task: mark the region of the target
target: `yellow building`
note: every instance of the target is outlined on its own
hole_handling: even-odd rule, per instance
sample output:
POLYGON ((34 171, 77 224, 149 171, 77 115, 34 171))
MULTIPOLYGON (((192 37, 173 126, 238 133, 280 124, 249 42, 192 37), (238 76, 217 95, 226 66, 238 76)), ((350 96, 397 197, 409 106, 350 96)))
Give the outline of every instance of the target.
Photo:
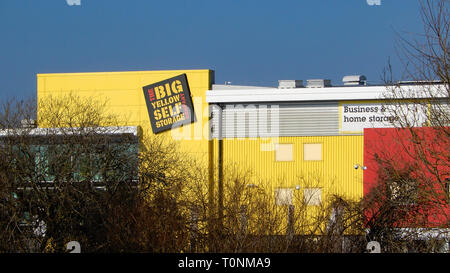
MULTIPOLYGON (((44 100, 49 97, 66 96, 73 93, 83 99, 96 99, 107 102, 107 114, 113 114, 119 116, 121 126, 139 126, 144 133, 143 137, 147 138, 153 136, 148 110, 144 96, 143 87, 185 73, 187 77, 196 117, 196 122, 180 128, 160 133, 172 139, 179 139, 183 142, 180 148, 191 154, 198 160, 208 164, 208 135, 203 135, 203 129, 208 125, 208 110, 205 93, 211 86, 214 81, 214 71, 208 70, 177 70, 173 71, 143 71, 121 72, 75 73, 37 74, 37 100, 44 100)), ((39 121, 42 110, 38 109, 37 113, 39 121)), ((39 124, 40 127, 45 127, 45 124, 39 124)))
MULTIPOLYGON (((252 172, 252 183, 257 185, 269 182, 274 194, 274 200, 281 205, 294 205, 296 197, 307 201, 308 206, 318 206, 334 194, 358 201, 363 195, 363 172, 365 168, 363 160, 364 143, 363 129, 369 127, 380 127, 393 126, 385 123, 383 110, 386 86, 367 86, 365 76, 345 77, 343 86, 332 86, 329 80, 309 80, 305 86, 302 81, 280 81, 279 86, 274 88, 222 85, 214 85, 214 70, 175 70, 171 71, 148 71, 81 73, 37 74, 37 100, 74 93, 83 98, 98 98, 107 100, 109 113, 120 115, 122 126, 140 126, 144 133, 143 138, 149 138, 156 134, 155 123, 150 117, 158 119, 165 115, 169 115, 174 108, 163 108, 165 104, 177 103, 177 100, 164 100, 162 96, 178 93, 176 83, 164 81, 185 74, 195 116, 194 122, 188 121, 181 127, 156 133, 180 143, 180 148, 194 157, 200 165, 209 169, 209 189, 217 187, 221 191, 225 167, 235 166, 239 169, 252 172), (164 88, 158 91, 158 84, 164 88)), ((167 128, 160 124, 158 128, 167 128)))

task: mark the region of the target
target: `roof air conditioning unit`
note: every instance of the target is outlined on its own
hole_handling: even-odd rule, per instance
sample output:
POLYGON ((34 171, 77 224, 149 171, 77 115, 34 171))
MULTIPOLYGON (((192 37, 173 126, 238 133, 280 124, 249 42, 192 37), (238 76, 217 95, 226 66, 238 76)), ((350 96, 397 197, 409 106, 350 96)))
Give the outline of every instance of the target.
POLYGON ((367 85, 367 78, 363 75, 347 75, 349 76, 344 76, 342 82, 343 80, 344 85, 367 85))
POLYGON ((310 88, 316 88, 331 87, 331 80, 327 79, 311 79, 307 80, 307 87, 310 88))
POLYGON ((303 88, 303 81, 301 80, 281 80, 277 81, 279 82, 278 88, 281 89, 299 88, 303 88))

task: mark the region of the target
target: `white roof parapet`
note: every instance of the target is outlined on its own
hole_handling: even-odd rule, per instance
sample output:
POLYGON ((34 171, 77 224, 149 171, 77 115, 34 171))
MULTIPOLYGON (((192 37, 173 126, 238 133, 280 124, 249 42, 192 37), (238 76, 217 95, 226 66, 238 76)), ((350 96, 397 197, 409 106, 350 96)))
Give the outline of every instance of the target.
POLYGON ((10 129, 0 130, 0 137, 19 135, 37 136, 56 135, 82 135, 86 133, 90 133, 103 134, 105 135, 109 134, 113 135, 124 134, 131 134, 138 137, 138 126, 111 126, 109 127, 93 127, 79 128, 75 127, 71 128, 35 128, 31 129, 23 128, 16 128, 10 129))
MULTIPOLYGON (((208 90, 206 93, 206 102, 211 103, 268 102, 316 101, 334 101, 357 100, 381 100, 395 97, 389 97, 390 92, 386 86, 340 86, 338 87, 314 88, 315 89, 303 88, 282 89, 274 88, 248 89, 222 90, 208 90)), ((444 85, 427 85, 427 90, 424 90, 424 86, 416 85, 400 85, 402 96, 397 98, 406 99, 411 98, 443 98, 448 97, 441 91, 446 89, 444 85)))
POLYGON ((217 84, 213 84, 212 86, 212 90, 225 90, 240 89, 238 90, 247 89, 264 89, 271 88, 271 87, 253 86, 236 85, 232 85, 224 84, 226 85, 217 84))

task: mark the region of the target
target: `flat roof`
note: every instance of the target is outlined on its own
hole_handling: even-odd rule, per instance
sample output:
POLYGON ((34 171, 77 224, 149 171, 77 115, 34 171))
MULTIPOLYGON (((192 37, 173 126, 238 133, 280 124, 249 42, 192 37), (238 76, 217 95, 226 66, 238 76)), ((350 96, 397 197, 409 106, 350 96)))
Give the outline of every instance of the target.
POLYGON ((447 98, 446 93, 441 91, 446 90, 445 85, 441 84, 415 85, 385 86, 347 86, 314 88, 290 88, 286 89, 272 88, 264 88, 220 89, 208 90, 206 93, 206 101, 209 103, 245 103, 268 102, 288 102, 297 101, 301 102, 310 101, 340 101, 363 100, 374 100, 393 99, 389 96, 392 88, 396 88, 403 95, 399 99, 442 98, 447 98))

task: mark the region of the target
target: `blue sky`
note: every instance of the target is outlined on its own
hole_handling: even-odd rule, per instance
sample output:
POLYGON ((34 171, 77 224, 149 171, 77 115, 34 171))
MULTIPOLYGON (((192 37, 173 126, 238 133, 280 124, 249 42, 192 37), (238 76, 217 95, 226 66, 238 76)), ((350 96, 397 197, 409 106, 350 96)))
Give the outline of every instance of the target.
POLYGON ((416 0, 381 0, 381 6, 369 6, 365 0, 143 0, 81 0, 81 6, 69 6, 65 0, 0 0, 0 100, 12 97, 24 98, 36 95, 36 73, 152 70, 167 69, 213 69, 216 73, 216 84, 230 81, 234 84, 276 86, 278 79, 294 79, 327 78, 332 80, 332 84, 340 85, 343 75, 364 74, 371 83, 380 83, 383 70, 389 57, 395 68, 400 68, 395 49, 395 31, 422 32, 422 26, 419 14, 419 6, 416 0))

